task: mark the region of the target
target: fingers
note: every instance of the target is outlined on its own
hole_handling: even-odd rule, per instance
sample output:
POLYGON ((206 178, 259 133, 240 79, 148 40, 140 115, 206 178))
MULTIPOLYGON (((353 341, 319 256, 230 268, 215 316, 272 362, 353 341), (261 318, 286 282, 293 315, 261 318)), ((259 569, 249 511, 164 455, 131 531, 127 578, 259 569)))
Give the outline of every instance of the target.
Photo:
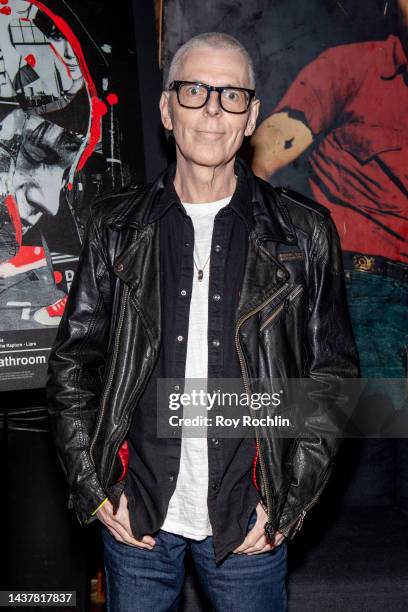
POLYGON ((257 522, 247 535, 241 545, 232 551, 233 553, 242 554, 242 553, 250 555, 254 554, 258 554, 272 550, 281 544, 284 540, 285 536, 279 532, 276 533, 272 542, 269 542, 264 534, 263 527, 259 527, 257 522))
POLYGON ((152 549, 155 544, 155 539, 149 535, 143 536, 142 540, 137 540, 133 535, 130 524, 129 514, 126 495, 122 493, 116 514, 113 513, 113 506, 109 499, 96 513, 99 520, 104 524, 111 534, 118 541, 135 547, 152 549))
POLYGON ((254 538, 251 531, 244 540, 240 546, 233 550, 234 553, 241 554, 243 553, 248 554, 257 554, 271 550, 274 546, 266 540, 266 536, 261 533, 261 535, 257 534, 258 535, 254 538))
POLYGON ((257 520, 257 521, 252 528, 248 533, 240 546, 232 551, 239 554, 241 553, 246 553, 250 551, 260 550, 262 548, 267 544, 265 535, 262 527, 257 520))
POLYGON ((244 552, 249 556, 256 554, 258 554, 269 551, 274 550, 275 546, 267 542, 264 545, 262 542, 256 546, 244 552))
MULTIPOLYGON (((134 542, 140 542, 137 540, 135 540, 131 529, 127 498, 124 492, 120 499, 120 503, 117 514, 115 516, 116 520, 122 525, 127 533, 134 542)), ((155 546, 155 540, 151 535, 146 535, 142 537, 142 542, 143 542, 151 547, 155 546)))
POLYGON ((255 550, 259 550, 264 547, 267 543, 263 529, 263 525, 267 519, 267 516, 260 503, 256 507, 256 512, 257 516, 256 521, 252 528, 248 532, 244 540, 240 546, 232 551, 238 554, 255 550))

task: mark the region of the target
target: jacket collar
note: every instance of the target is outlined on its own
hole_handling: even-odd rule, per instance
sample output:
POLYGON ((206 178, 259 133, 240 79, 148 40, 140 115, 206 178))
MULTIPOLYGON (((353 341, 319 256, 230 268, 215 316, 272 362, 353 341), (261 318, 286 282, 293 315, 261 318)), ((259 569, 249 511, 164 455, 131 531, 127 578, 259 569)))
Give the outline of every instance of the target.
MULTIPOLYGON (((250 226, 247 258, 241 292, 236 314, 237 320, 243 320, 276 294, 289 279, 289 272, 261 243, 266 240, 273 240, 292 244, 296 244, 296 235, 289 216, 280 200, 279 194, 266 182, 256 177, 244 161, 237 159, 235 167, 239 178, 233 198, 238 210, 249 220, 250 226), (243 195, 246 188, 245 198, 240 198, 241 188, 243 195)), ((125 212, 110 222, 119 229, 133 227, 141 230, 135 240, 134 230, 125 234, 123 243, 115 262, 115 271, 121 279, 132 287, 131 301, 150 330, 151 337, 157 344, 160 336, 160 302, 161 298, 159 264, 159 234, 157 220, 176 200, 168 181, 175 166, 169 168, 147 189, 147 193, 125 203, 125 212)))
MULTIPOLYGON (((148 224, 158 220, 173 204, 178 205, 183 214, 187 214, 175 189, 174 184, 174 179, 176 171, 176 162, 173 162, 168 168, 164 177, 162 191, 158 196, 157 201, 150 211, 148 217, 148 224)), ((251 202, 249 188, 244 174, 241 169, 237 160, 235 160, 234 169, 237 179, 236 187, 228 206, 241 217, 250 232, 251 226, 251 202)))
POLYGON ((396 77, 398 74, 406 72, 407 68, 407 58, 403 46, 399 37, 391 34, 384 42, 382 50, 384 55, 383 60, 383 66, 381 74, 381 78, 384 80, 390 80, 396 77))
MULTIPOLYGON (((280 199, 279 195, 270 184, 255 176, 245 161, 236 156, 234 168, 238 178, 236 188, 229 205, 239 214, 246 224, 249 232, 254 232, 257 239, 261 241, 272 240, 290 244, 296 244, 296 234, 289 216, 280 199)), ((156 180, 135 193, 128 206, 124 207, 121 212, 111 219, 109 224, 118 229, 129 227, 142 229, 158 220, 168 209, 172 205, 176 204, 185 212, 173 183, 176 170, 176 162, 173 162, 158 176, 156 180)))

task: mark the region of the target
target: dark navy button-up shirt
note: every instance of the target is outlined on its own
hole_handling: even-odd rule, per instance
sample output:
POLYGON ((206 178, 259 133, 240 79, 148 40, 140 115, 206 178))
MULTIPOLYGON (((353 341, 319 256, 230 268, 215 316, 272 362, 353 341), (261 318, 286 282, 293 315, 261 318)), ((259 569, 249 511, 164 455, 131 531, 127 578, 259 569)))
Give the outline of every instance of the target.
MULTIPOLYGON (((125 484, 125 492, 129 501, 130 522, 134 536, 138 539, 159 530, 165 519, 168 505, 176 486, 181 454, 181 438, 161 437, 157 435, 157 379, 172 378, 182 381, 185 374, 190 303, 194 270, 193 254, 194 246, 194 229, 191 218, 187 214, 174 187, 175 164, 173 164, 160 198, 150 213, 149 221, 158 221, 160 236, 160 270, 162 309, 162 339, 156 365, 134 412, 128 436, 129 464, 125 484)), ((208 323, 208 378, 243 379, 235 343, 235 318, 245 266, 252 207, 248 186, 236 161, 237 186, 229 204, 215 215, 209 266, 208 323)), ((209 482, 208 489, 208 510, 212 529, 216 563, 220 562, 244 540, 250 514, 259 501, 259 495, 251 476, 256 447, 254 437, 222 437, 216 427, 210 425, 207 430, 209 482)))

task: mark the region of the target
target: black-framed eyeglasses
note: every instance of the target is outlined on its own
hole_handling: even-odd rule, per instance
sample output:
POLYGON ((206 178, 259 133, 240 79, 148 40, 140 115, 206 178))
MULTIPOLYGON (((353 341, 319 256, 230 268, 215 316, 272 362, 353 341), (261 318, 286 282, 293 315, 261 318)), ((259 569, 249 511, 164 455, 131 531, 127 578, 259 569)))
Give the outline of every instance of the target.
POLYGON ((255 90, 246 88, 225 86, 212 86, 201 82, 173 80, 169 85, 168 90, 176 90, 178 102, 183 107, 196 109, 205 106, 212 90, 218 92, 218 98, 221 108, 225 111, 230 113, 241 114, 247 112, 252 99, 255 97, 255 90))

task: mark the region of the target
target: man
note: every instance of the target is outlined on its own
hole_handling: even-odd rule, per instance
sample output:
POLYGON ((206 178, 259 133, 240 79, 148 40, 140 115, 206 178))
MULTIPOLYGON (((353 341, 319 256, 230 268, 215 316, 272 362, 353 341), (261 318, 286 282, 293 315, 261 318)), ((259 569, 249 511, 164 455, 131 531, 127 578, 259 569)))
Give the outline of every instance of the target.
POLYGON ((184 577, 183 558, 189 546, 205 592, 215 610, 286 610, 286 541, 300 529, 304 516, 316 502, 330 475, 341 429, 336 403, 323 393, 303 398, 304 435, 298 437, 278 436, 270 426, 256 427, 256 438, 221 436, 210 423, 201 437, 158 437, 158 390, 161 380, 176 379, 173 391, 179 391, 193 379, 240 379, 248 392, 273 389, 274 381, 306 376, 333 391, 340 378, 357 375, 356 355, 347 313, 337 233, 326 209, 309 201, 295 202, 257 178, 236 154, 245 136, 253 134, 259 109, 251 60, 240 43, 226 34, 208 33, 193 37, 175 53, 160 101, 161 122, 174 136, 177 160, 151 184, 106 197, 95 204, 86 241, 49 363, 49 409, 59 456, 71 489, 70 505, 83 525, 98 517, 102 524, 109 610, 176 610, 184 577))
POLYGON ((408 0, 396 0, 395 12, 398 18, 393 31, 385 40, 369 41, 329 48, 301 71, 273 112, 258 128, 251 141, 254 153, 253 166, 255 173, 267 179, 307 151, 310 170, 308 181, 314 198, 329 208, 340 236, 346 273, 348 301, 361 361, 361 373, 364 378, 383 379, 377 384, 384 393, 384 379, 398 379, 386 388, 395 408, 401 408, 406 389, 408 344, 406 326, 408 308, 407 295, 408 267, 408 174, 405 166, 408 149, 408 78, 407 74, 408 24, 408 0))

